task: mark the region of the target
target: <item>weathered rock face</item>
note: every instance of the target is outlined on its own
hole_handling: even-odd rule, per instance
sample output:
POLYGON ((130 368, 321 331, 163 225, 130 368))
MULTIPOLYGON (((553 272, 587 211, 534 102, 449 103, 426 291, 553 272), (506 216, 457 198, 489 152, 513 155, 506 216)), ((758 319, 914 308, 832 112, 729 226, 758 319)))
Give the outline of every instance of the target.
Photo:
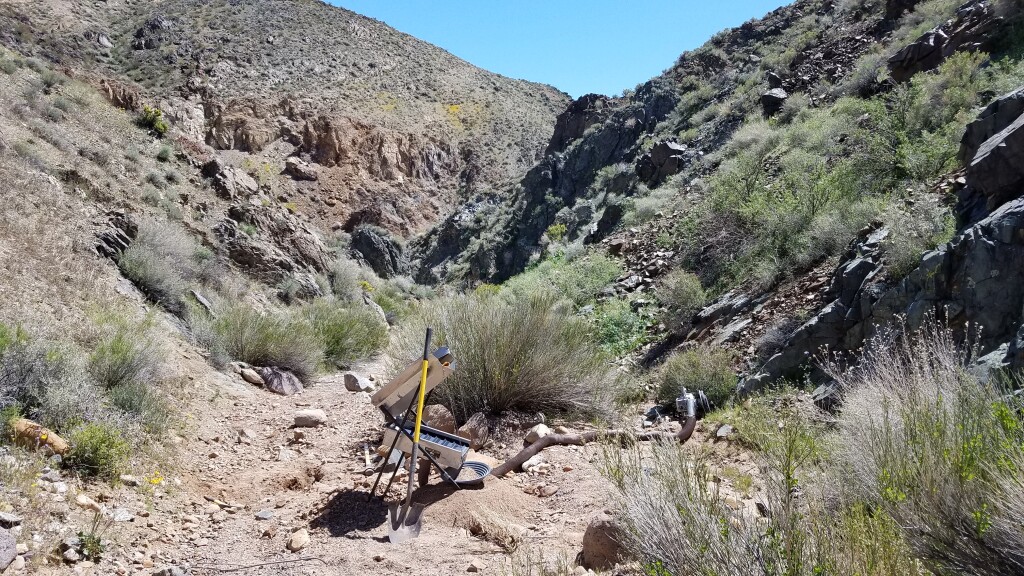
POLYGON ((570 143, 582 137, 587 128, 605 120, 612 111, 612 104, 607 97, 595 94, 587 94, 573 101, 565 111, 558 115, 553 134, 545 152, 547 154, 564 151, 570 143))
POLYGON ((259 191, 259 186, 255 179, 240 169, 227 165, 218 158, 214 158, 203 166, 202 172, 205 177, 211 179, 213 187, 221 197, 226 199, 247 198, 259 191))
POLYGON ((390 278, 405 273, 408 268, 408 263, 401 245, 388 235, 380 230, 367 226, 358 227, 352 234, 351 241, 351 248, 361 260, 365 261, 378 275, 384 278, 390 278))
POLYGON ((668 141, 663 141, 654 145, 650 152, 643 155, 637 162, 636 174, 641 181, 653 186, 659 184, 670 176, 676 174, 682 170, 686 162, 690 161, 694 152, 689 151, 686 145, 668 141))
POLYGON ((930 70, 936 67, 955 52, 984 50, 990 40, 990 33, 999 23, 1001 19, 995 15, 991 0, 973 0, 960 7, 957 11, 956 18, 924 34, 913 43, 900 50, 887 61, 892 78, 899 82, 905 81, 918 72, 930 70))
POLYGON ((1024 113, 1024 88, 1020 88, 993 101, 980 113, 977 119, 968 125, 962 138, 958 158, 961 164, 966 165, 972 161, 983 143, 1005 129, 1024 113))
POLYGON ((1024 186, 1024 114, 1021 114, 1015 121, 1000 132, 984 142, 979 148, 967 171, 968 187, 959 195, 962 201, 960 207, 961 219, 968 222, 990 212, 1007 201, 1020 195, 1024 186))
POLYGON ((268 281, 277 282, 296 273, 306 271, 325 272, 329 262, 329 251, 314 231, 282 208, 250 204, 236 204, 229 208, 227 217, 215 226, 214 231, 229 257, 251 273, 268 281), (242 223, 271 238, 273 242, 261 239, 259 235, 242 229, 242 223))

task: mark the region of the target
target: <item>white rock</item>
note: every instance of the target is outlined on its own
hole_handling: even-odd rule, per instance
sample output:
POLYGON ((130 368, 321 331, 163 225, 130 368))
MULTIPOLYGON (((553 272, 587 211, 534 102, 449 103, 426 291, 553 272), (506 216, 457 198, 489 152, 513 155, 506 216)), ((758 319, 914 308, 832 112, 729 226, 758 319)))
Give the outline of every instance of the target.
POLYGON ((526 442, 531 444, 544 437, 552 433, 551 429, 544 424, 538 424, 530 429, 526 437, 526 442))
POLYGON ((241 368, 240 373, 241 377, 248 383, 260 386, 264 386, 265 382, 263 378, 254 370, 250 368, 241 368))
POLYGON ((310 538, 308 531, 305 529, 299 529, 291 535, 287 543, 287 549, 293 552, 301 550, 309 544, 310 538))
POLYGON ((94 500, 82 492, 76 495, 75 503, 80 507, 87 510, 91 510, 97 512, 101 511, 101 506, 94 500))
POLYGON ((352 372, 348 372, 344 374, 344 383, 347 390, 351 392, 368 392, 373 390, 374 386, 373 382, 366 378, 352 372))
POLYGON ((305 409, 295 413, 294 420, 294 427, 318 427, 327 423, 327 415, 322 409, 305 409))
POLYGON ((523 472, 528 472, 532 470, 541 466, 544 462, 543 456, 540 454, 536 454, 523 463, 522 468, 523 472))

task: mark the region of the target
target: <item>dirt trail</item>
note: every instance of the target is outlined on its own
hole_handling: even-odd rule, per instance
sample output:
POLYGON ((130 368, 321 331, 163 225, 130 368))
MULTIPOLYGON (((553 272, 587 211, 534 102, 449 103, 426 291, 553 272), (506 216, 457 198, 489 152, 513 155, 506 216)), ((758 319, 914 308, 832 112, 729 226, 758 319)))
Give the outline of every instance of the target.
MULTIPOLYGON (((373 478, 364 476, 363 445, 378 446, 383 419, 364 394, 346 391, 341 373, 324 377, 301 394, 285 398, 246 384, 233 374, 221 379, 219 398, 196 406, 197 433, 182 446, 181 490, 152 508, 150 516, 134 521, 140 530, 133 543, 157 552, 156 568, 168 564, 191 565, 194 574, 215 574, 217 569, 304 558, 319 560, 250 568, 241 574, 464 574, 473 560, 485 564, 484 572, 499 574, 505 558, 502 548, 468 533, 475 513, 526 531, 526 545, 543 551, 546 556, 576 557, 587 522, 607 505, 608 488, 592 464, 598 447, 555 447, 543 453, 553 470, 546 476, 513 475, 504 479, 489 478, 481 489, 455 491, 432 476, 431 485, 416 492, 415 499, 426 504, 421 537, 398 546, 388 543, 387 504, 379 498, 366 502, 373 478), (315 428, 292 429, 294 412, 306 408, 320 408, 328 414, 328 425, 315 428), (296 554, 285 549, 292 532, 301 528, 310 532, 310 544, 296 554), (555 495, 543 498, 525 493, 524 488, 542 482, 559 487, 555 495), (260 511, 273 515, 267 520, 256 519, 260 511), (231 506, 220 506, 207 500, 208 496, 231 506)), ((381 376, 387 374, 378 362, 356 366, 356 372, 381 376)), ((397 501, 404 493, 405 483, 396 482, 387 499, 397 501)), ((519 448, 505 445, 506 453, 519 448)))

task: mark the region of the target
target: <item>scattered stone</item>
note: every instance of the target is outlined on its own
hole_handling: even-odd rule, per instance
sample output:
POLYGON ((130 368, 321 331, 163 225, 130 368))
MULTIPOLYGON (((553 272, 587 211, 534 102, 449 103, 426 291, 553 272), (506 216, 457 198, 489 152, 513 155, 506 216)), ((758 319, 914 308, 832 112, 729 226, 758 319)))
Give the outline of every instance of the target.
POLYGON ((241 377, 248 383, 260 386, 265 386, 265 382, 263 378, 257 372, 251 368, 242 368, 240 372, 241 377))
MULTIPOLYGON (((10 567, 13 571, 17 572, 25 569, 26 565, 26 561, 24 556, 18 555, 10 565, 10 567)), ((0 569, 2 569, 2 562, 0 562, 0 569)))
POLYGON ((486 569, 487 565, 486 563, 479 559, 473 559, 467 568, 467 572, 476 573, 481 572, 486 569))
POLYGON ((265 367, 260 369, 259 374, 264 381, 267 389, 275 393, 286 396, 290 396, 302 391, 303 386, 300 380, 290 371, 276 367, 265 367))
POLYGON ((152 576, 186 576, 186 573, 183 569, 176 566, 170 566, 156 571, 152 573, 152 576))
POLYGON ((379 562, 383 562, 386 558, 386 556, 382 554, 378 554, 373 557, 374 561, 379 562))
POLYGON ((726 439, 731 433, 732 435, 734 428, 730 425, 726 424, 719 427, 716 432, 716 437, 720 439, 726 439))
POLYGON ((763 111, 766 116, 771 116, 780 111, 783 105, 790 95, 782 88, 773 88, 762 94, 760 99, 763 111))
POLYGON ((553 431, 556 434, 568 434, 571 432, 567 427, 563 425, 559 425, 554 428, 553 431))
POLYGON ((270 539, 276 536, 278 528, 276 525, 270 525, 263 531, 262 536, 263 538, 270 539))
POLYGON ((602 514, 593 519, 589 524, 584 534, 582 549, 582 565, 588 568, 596 570, 609 570, 622 560, 621 549, 618 537, 619 530, 611 516, 602 514))
POLYGON ((264 509, 259 511, 255 515, 256 520, 268 520, 273 519, 274 515, 272 511, 264 509))
POLYGON ((314 428, 327 424, 327 414, 321 409, 305 409, 295 413, 294 418, 294 427, 299 428, 314 428))
POLYGON ((245 444, 250 444, 258 438, 254 430, 248 429, 242 429, 239 433, 238 438, 238 442, 245 444))
POLYGON ((318 180, 318 173, 310 164, 297 157, 288 157, 285 161, 285 172, 297 180, 312 181, 318 180))
POLYGON ((62 554, 62 558, 65 562, 73 564, 81 560, 81 556, 76 549, 66 549, 62 554))
POLYGON ((296 552, 306 547, 310 541, 310 537, 308 531, 305 529, 299 529, 292 534, 287 543, 287 549, 293 552, 296 552))
POLYGON ((0 573, 14 562, 17 556, 17 546, 15 537, 11 532, 5 529, 0 529, 0 573))
POLYGON ((525 439, 528 444, 531 444, 544 437, 552 433, 551 429, 543 423, 542 424, 538 424, 529 430, 525 439))
POLYGON ((524 472, 528 472, 544 464, 544 460, 542 454, 536 454, 530 458, 522 464, 522 469, 524 472))
POLYGON ((22 518, 14 514, 5 512, 0 512, 0 527, 7 528, 12 528, 21 524, 22 522, 22 518))
POLYGON ((542 497, 548 497, 552 496, 558 492, 560 486, 549 484, 541 487, 538 491, 538 495, 542 497))
POLYGON ((114 508, 111 513, 111 517, 114 522, 129 522, 134 520, 135 516, 128 509, 124 508, 114 508))
POLYGON ((353 392, 368 392, 373 390, 374 386, 373 382, 370 380, 353 372, 346 372, 343 377, 346 390, 353 392))
POLYGON ((91 510, 97 512, 101 511, 101 506, 94 500, 85 494, 80 492, 76 497, 75 501, 78 506, 84 509, 91 510))
POLYGON ((119 479, 124 485, 131 487, 135 487, 140 485, 140 480, 133 476, 125 474, 120 476, 119 479))

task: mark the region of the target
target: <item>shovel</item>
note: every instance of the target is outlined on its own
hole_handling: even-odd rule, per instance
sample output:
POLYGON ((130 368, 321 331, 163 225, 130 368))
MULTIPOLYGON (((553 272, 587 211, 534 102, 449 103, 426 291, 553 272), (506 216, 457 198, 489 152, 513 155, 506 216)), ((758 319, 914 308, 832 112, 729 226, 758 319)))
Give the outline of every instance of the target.
POLYGON ((413 487, 416 481, 416 468, 418 457, 418 448, 425 397, 426 382, 429 362, 429 350, 432 333, 432 329, 428 327, 426 333, 420 383, 418 391, 417 405, 411 453, 407 492, 405 500, 400 504, 392 504, 389 509, 391 523, 389 537, 390 543, 400 543, 418 537, 421 527, 422 504, 412 504, 413 487))

